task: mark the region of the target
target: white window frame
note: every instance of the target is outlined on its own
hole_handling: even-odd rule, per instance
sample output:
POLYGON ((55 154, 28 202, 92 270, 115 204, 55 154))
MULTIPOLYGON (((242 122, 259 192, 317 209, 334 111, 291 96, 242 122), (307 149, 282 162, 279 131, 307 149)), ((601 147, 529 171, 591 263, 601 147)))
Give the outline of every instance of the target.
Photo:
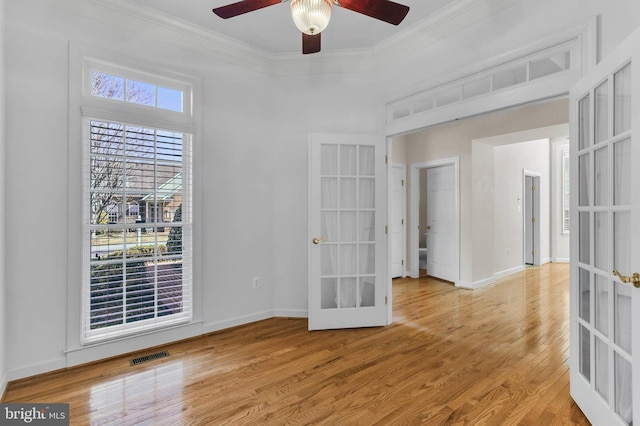
POLYGON ((159 117, 171 121, 190 122, 193 115, 193 104, 192 100, 193 90, 193 84, 187 81, 180 80, 181 76, 168 76, 145 72, 135 68, 116 65, 99 59, 85 58, 83 62, 83 105, 92 105, 102 108, 130 111, 132 113, 159 117), (168 110, 92 95, 92 73, 95 71, 101 72, 133 80, 141 81, 163 87, 183 92, 182 107, 182 112, 168 110))
POLYGON ((78 343, 83 346, 91 345, 193 323, 194 314, 193 299, 193 231, 193 203, 192 178, 193 138, 196 129, 193 111, 194 82, 187 77, 168 73, 161 75, 141 71, 142 67, 133 67, 121 66, 88 57, 82 57, 82 85, 80 102, 82 130, 82 161, 85 165, 83 174, 82 229, 83 242, 82 249, 82 266, 81 289, 82 296, 80 325, 81 331, 78 343), (185 197, 183 205, 183 232, 184 244, 182 257, 183 261, 183 280, 185 287, 183 307, 188 313, 173 320, 164 318, 156 323, 146 320, 132 327, 108 327, 108 331, 101 333, 87 333, 88 327, 89 302, 88 285, 90 281, 90 249, 87 243, 89 232, 88 178, 87 172, 89 154, 87 130, 92 119, 171 131, 183 134, 187 152, 183 159, 183 193, 185 197), (91 95, 92 75, 94 70, 182 91, 182 111, 178 112, 91 95))

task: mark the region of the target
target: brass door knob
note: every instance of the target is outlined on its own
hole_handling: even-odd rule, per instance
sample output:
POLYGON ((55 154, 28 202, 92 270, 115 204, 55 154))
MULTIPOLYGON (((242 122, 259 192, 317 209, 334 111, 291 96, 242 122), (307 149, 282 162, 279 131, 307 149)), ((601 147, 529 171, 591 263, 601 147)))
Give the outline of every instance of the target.
POLYGON ((313 244, 317 244, 316 245, 320 243, 321 242, 325 241, 325 239, 321 237, 320 238, 316 237, 312 239, 313 244))
POLYGON ((632 276, 624 276, 620 274, 617 270, 613 270, 613 274, 619 277, 622 282, 632 284, 635 288, 640 288, 640 273, 635 273, 634 272, 632 276))

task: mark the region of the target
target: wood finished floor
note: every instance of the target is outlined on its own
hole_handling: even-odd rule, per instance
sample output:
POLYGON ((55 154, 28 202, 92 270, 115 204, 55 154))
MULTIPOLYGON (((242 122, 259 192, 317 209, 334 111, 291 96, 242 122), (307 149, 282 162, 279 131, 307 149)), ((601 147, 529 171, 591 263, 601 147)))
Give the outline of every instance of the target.
POLYGON ((553 264, 527 270, 475 291, 455 289, 451 284, 428 278, 393 280, 394 324, 381 328, 308 332, 306 320, 275 318, 162 347, 172 356, 132 367, 128 356, 10 383, 4 402, 69 402, 71 425, 278 425, 283 424, 380 425, 586 425, 590 424, 569 396, 569 302, 568 265, 553 264))

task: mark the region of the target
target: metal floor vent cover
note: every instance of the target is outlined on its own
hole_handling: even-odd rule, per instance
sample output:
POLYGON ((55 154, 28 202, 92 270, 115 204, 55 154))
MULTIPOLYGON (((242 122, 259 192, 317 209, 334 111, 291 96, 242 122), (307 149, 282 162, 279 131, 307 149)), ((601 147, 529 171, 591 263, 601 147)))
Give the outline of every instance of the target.
POLYGON ((160 352, 135 358, 131 359, 130 361, 130 365, 133 366, 143 363, 158 359, 167 357, 169 356, 169 352, 165 351, 161 351, 163 352, 160 352))

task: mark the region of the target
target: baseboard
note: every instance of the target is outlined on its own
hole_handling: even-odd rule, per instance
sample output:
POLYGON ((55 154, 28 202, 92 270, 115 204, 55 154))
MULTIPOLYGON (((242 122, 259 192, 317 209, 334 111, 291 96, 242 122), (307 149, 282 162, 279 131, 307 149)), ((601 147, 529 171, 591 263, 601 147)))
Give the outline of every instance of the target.
POLYGON ((462 280, 456 283, 456 287, 464 289, 477 289, 482 287, 488 285, 492 284, 496 282, 496 279, 494 277, 490 277, 483 280, 472 282, 462 280))
POLYGON ((556 258, 551 262, 556 263, 570 263, 570 259, 568 258, 556 258))
POLYGON ((412 270, 408 270, 404 273, 406 273, 405 277, 407 276, 411 278, 415 279, 419 278, 419 270, 411 269, 412 270))
POLYGON ((202 323, 198 322, 194 322, 173 327, 125 337, 119 339, 108 341, 77 347, 67 349, 66 354, 66 367, 71 367, 85 364, 123 355, 137 352, 198 336, 202 334, 202 323))
POLYGON ((64 369, 67 367, 66 357, 62 357, 57 359, 38 364, 27 366, 14 370, 10 370, 7 374, 7 380, 8 382, 42 374, 49 373, 53 371, 64 369))
POLYGON ((519 266, 502 271, 494 273, 494 277, 495 279, 499 279, 520 272, 524 270, 524 266, 522 265, 520 266, 519 266))
POLYGON ((274 317, 297 318, 308 318, 308 310, 304 309, 295 310, 297 309, 274 309, 273 314, 274 317))
POLYGON ((548 264, 546 263, 550 263, 552 262, 551 258, 546 258, 541 260, 541 265, 548 264))
POLYGON ((242 325, 267 319, 271 318, 275 316, 273 310, 267 310, 269 311, 264 311, 234 318, 218 322, 203 324, 202 329, 203 334, 205 334, 225 329, 242 325))
POLYGON ((6 373, 0 378, 0 402, 4 401, 4 399, 6 394, 8 382, 8 377, 6 373))

